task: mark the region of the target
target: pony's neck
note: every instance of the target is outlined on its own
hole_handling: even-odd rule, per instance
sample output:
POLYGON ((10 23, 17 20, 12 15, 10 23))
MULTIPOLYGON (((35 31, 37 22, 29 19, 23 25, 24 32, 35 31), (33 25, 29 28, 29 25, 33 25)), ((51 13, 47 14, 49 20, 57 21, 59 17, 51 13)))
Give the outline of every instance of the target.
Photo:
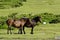
POLYGON ((37 23, 38 22, 37 19, 33 19, 31 20, 37 23))

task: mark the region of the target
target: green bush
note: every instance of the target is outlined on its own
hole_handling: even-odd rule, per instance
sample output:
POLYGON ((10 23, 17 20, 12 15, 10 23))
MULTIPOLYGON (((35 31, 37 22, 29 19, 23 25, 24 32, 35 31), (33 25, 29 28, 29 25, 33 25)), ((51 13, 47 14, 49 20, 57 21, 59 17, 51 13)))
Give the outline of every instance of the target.
POLYGON ((57 17, 55 19, 50 21, 49 23, 60 23, 60 15, 54 15, 57 17))
POLYGON ((2 27, 2 29, 6 28, 5 24, 6 24, 7 17, 2 17, 4 16, 0 17, 0 30, 2 27))
POLYGON ((41 13, 40 15, 42 19, 42 22, 47 22, 48 24, 51 20, 56 19, 56 16, 54 14, 50 13, 41 13))
POLYGON ((11 13, 13 14, 9 14, 8 17, 9 18, 15 19, 17 14, 19 13, 11 13))
POLYGON ((17 19, 23 18, 21 17, 26 17, 31 19, 37 16, 40 16, 41 18, 42 23, 43 22, 52 23, 60 23, 60 15, 54 15, 53 13, 49 13, 45 12, 47 13, 35 14, 30 13, 28 14, 22 14, 18 15, 18 13, 13 13, 8 15, 8 17, 0 17, 0 29, 3 28, 1 29, 6 29, 7 28, 6 21, 6 20, 10 18, 14 19, 18 18, 17 19))
POLYGON ((21 14, 15 17, 17 17, 19 19, 23 17, 32 18, 32 14, 21 14))

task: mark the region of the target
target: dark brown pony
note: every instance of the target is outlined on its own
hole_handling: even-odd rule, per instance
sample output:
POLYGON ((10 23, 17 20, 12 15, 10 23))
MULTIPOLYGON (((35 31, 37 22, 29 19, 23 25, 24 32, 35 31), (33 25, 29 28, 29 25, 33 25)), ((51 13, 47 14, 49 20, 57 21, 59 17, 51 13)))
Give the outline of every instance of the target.
POLYGON ((28 18, 25 18, 25 17, 18 20, 10 19, 9 18, 6 22, 8 26, 8 30, 7 33, 10 33, 8 32, 12 33, 11 30, 11 26, 16 27, 14 28, 19 28, 19 29, 18 33, 21 34, 22 34, 22 29, 25 35, 25 29, 24 31, 25 27, 32 28, 31 30, 31 34, 33 34, 33 32, 34 26, 38 23, 36 22, 41 22, 40 18, 42 17, 36 16, 38 17, 34 17, 32 20, 28 18))
POLYGON ((25 29, 24 31, 25 27, 32 28, 31 30, 31 34, 33 34, 33 30, 35 26, 35 24, 36 26, 38 22, 41 22, 41 17, 37 16, 32 19, 33 20, 26 18, 24 18, 25 20, 28 19, 23 27, 23 31, 25 35, 25 29))

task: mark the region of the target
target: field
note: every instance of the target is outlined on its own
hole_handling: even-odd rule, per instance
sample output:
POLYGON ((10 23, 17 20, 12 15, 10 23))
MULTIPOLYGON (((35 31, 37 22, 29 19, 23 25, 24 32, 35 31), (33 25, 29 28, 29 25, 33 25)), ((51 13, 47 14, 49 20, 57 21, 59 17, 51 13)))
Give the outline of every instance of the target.
POLYGON ((16 13, 22 14, 20 13, 27 13, 25 14, 31 13, 35 14, 40 13, 45 13, 46 12, 56 14, 60 14, 60 1, 58 0, 50 0, 52 1, 46 0, 27 0, 27 2, 25 2, 24 1, 23 6, 15 8, 4 9, 0 9, 0 16, 6 16, 9 14, 17 12, 16 13), (4 14, 5 14, 6 15, 4 15, 4 14))
POLYGON ((12 33, 14 34, 6 34, 7 30, 5 29, 0 29, 0 39, 3 40, 21 40, 19 39, 24 40, 55 40, 58 35, 59 37, 60 33, 60 24, 50 24, 42 25, 44 24, 40 25, 42 24, 39 25, 34 28, 34 34, 30 34, 30 28, 26 28, 26 30, 25 28, 26 34, 17 34, 18 30, 19 29, 12 30, 12 33))
MULTIPOLYGON (((13 34, 9 34, 5 33, 7 32, 7 29, 0 29, 0 39, 3 40, 55 40, 57 36, 60 36, 60 23, 56 24, 45 24, 47 25, 41 24, 37 25, 34 29, 34 34, 32 34, 34 35, 30 34, 30 30, 32 29, 28 28, 25 29, 26 33, 27 34, 17 34, 18 30, 19 29, 16 29, 12 30, 13 34)), ((25 14, 29 14, 29 13, 33 14, 46 13, 44 12, 56 14, 60 14, 60 0, 27 0, 27 2, 23 2, 23 6, 15 8, 4 9, 0 9, 0 16, 6 16, 13 13, 18 13, 18 15, 24 13, 25 14)))

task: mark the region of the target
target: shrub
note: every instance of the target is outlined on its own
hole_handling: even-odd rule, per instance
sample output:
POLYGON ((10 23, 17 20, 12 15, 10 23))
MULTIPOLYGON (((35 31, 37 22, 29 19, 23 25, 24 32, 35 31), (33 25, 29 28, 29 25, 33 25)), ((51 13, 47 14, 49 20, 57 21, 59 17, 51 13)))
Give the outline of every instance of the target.
POLYGON ((60 23, 60 15, 54 15, 53 13, 49 13, 45 12, 47 13, 35 14, 30 13, 28 14, 24 14, 16 15, 19 13, 13 13, 8 15, 8 17, 4 16, 6 17, 1 16, 3 17, 0 17, 0 28, 5 29, 7 28, 6 24, 6 20, 9 18, 15 19, 15 18, 19 19, 23 17, 26 17, 32 19, 33 17, 40 16, 41 18, 42 23, 43 22, 52 23, 60 23))
POLYGON ((11 13, 13 14, 9 14, 8 17, 9 18, 15 19, 17 14, 19 13, 11 13))
POLYGON ((6 23, 7 17, 2 17, 4 16, 0 17, 0 28, 2 28, 3 29, 7 27, 3 25, 7 24, 6 23))
POLYGON ((31 18, 31 15, 29 14, 21 14, 16 17, 19 19, 23 17, 31 18))
POLYGON ((60 15, 54 15, 57 17, 49 22, 50 23, 60 23, 60 15))
POLYGON ((48 23, 52 20, 56 18, 56 17, 54 14, 50 13, 43 13, 41 14, 40 14, 42 18, 42 22, 47 22, 48 23))

